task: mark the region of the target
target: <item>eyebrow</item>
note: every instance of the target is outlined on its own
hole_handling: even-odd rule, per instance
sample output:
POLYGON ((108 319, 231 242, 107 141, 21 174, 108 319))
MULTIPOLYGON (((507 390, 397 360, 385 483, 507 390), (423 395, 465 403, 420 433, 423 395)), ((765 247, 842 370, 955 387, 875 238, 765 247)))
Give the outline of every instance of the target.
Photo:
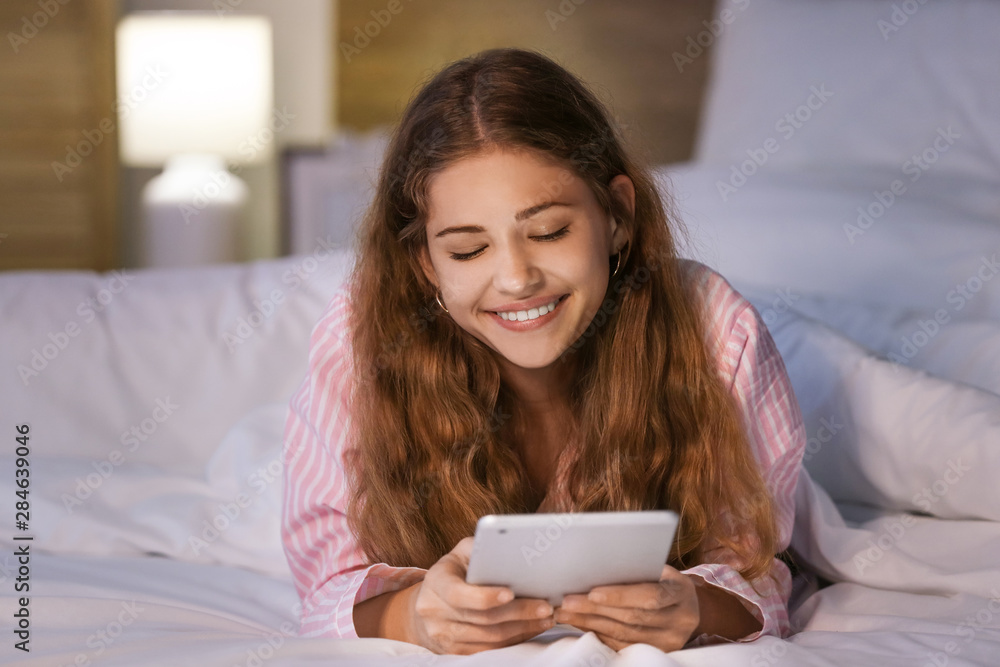
MULTIPOLYGON (((571 207, 572 205, 564 202, 548 201, 533 206, 520 211, 515 214, 515 221, 520 222, 529 218, 549 208, 556 206, 571 207)), ((463 233, 481 233, 486 231, 483 227, 476 225, 465 225, 449 227, 438 232, 435 236, 437 238, 450 234, 463 233)))

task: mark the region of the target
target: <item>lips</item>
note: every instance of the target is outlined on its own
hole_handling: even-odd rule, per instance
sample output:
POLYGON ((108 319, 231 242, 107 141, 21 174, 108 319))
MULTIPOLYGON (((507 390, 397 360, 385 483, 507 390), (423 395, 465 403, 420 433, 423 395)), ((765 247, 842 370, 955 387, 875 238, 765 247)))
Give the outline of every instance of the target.
POLYGON ((519 321, 533 320, 554 310, 559 302, 558 298, 548 303, 533 308, 518 310, 502 311, 497 313, 502 319, 510 321, 514 320, 519 321))
POLYGON ((495 313, 528 310, 552 303, 560 300, 569 295, 566 294, 555 294, 537 297, 523 301, 506 303, 488 310, 495 313))
POLYGON ((545 297, 526 302, 520 305, 509 305, 500 310, 490 311, 504 328, 515 330, 525 330, 540 326, 549 321, 561 303, 569 295, 564 295, 557 297, 545 297))

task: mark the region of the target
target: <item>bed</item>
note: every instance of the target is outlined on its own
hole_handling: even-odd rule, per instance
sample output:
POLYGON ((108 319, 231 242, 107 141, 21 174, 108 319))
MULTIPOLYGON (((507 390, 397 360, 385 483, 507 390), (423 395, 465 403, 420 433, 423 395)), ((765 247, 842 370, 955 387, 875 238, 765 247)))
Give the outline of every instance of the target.
POLYGON ((546 665, 782 665, 1000 665, 1000 207, 1000 86, 998 82, 1000 2, 719 0, 711 82, 695 161, 656 169, 674 215, 688 227, 683 253, 717 269, 756 306, 781 351, 805 418, 809 440, 798 491, 792 553, 797 567, 789 638, 704 647, 667 654, 640 644, 615 654, 592 635, 554 630, 522 645, 466 657, 436 656, 416 646, 388 641, 297 638, 298 603, 278 539, 281 431, 288 399, 305 371, 308 332, 351 265, 348 227, 365 187, 341 188, 304 207, 321 213, 296 255, 279 260, 193 269, 90 273, 27 272, 0 274, 2 435, 0 489, 8 515, 0 560, 0 596, 5 627, 26 625, 29 652, 17 650, 18 634, 5 631, 0 662, 23 665, 546 665), (18 425, 29 426, 30 514, 26 531, 14 525, 18 425))

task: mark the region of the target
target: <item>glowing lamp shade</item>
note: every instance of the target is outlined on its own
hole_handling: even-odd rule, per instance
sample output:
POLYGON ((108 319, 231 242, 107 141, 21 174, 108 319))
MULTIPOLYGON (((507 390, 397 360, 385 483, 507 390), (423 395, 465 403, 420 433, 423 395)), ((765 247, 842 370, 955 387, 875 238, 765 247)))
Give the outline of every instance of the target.
POLYGON ((211 13, 141 12, 125 16, 117 26, 117 76, 121 158, 126 165, 149 167, 162 165, 172 156, 187 153, 213 154, 231 163, 255 163, 271 159, 274 149, 263 150, 251 139, 266 131, 273 106, 272 40, 269 20, 259 16, 217 16, 211 13))
POLYGON ((273 104, 272 42, 269 19, 257 16, 219 16, 204 13, 149 12, 126 15, 117 27, 117 71, 120 155, 124 164, 139 167, 165 166, 163 172, 150 180, 142 191, 142 216, 139 236, 141 265, 157 267, 188 266, 237 261, 249 190, 244 182, 228 170, 228 166, 261 163, 273 158, 273 134, 269 126, 273 104))

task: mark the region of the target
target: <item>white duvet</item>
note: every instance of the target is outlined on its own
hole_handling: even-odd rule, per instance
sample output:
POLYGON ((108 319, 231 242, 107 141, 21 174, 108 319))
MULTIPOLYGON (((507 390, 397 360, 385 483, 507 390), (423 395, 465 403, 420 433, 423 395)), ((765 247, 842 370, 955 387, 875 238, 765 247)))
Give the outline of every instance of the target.
MULTIPOLYGON (((995 665, 1000 654, 1000 523, 916 518, 890 543, 883 536, 896 534, 893 525, 904 525, 904 515, 858 516, 851 523, 843 520, 828 496, 804 475, 797 492, 798 513, 795 546, 804 559, 829 576, 846 581, 815 591, 805 579, 799 581, 792 621, 796 633, 787 642, 768 637, 749 644, 729 644, 665 654, 648 646, 634 646, 615 654, 592 636, 550 632, 522 645, 466 657, 436 656, 416 646, 385 640, 343 640, 303 639, 295 636, 298 599, 289 580, 230 566, 209 565, 155 557, 34 555, 32 559, 32 652, 21 655, 4 646, 4 661, 21 665, 292 665, 323 664, 366 665, 567 665, 838 665, 995 665), (859 553, 869 555, 873 564, 860 570, 854 563, 859 553)), ((10 619, 14 601, 5 594, 2 614, 10 619)), ((10 560, 3 565, 6 582, 12 577, 10 560)))

